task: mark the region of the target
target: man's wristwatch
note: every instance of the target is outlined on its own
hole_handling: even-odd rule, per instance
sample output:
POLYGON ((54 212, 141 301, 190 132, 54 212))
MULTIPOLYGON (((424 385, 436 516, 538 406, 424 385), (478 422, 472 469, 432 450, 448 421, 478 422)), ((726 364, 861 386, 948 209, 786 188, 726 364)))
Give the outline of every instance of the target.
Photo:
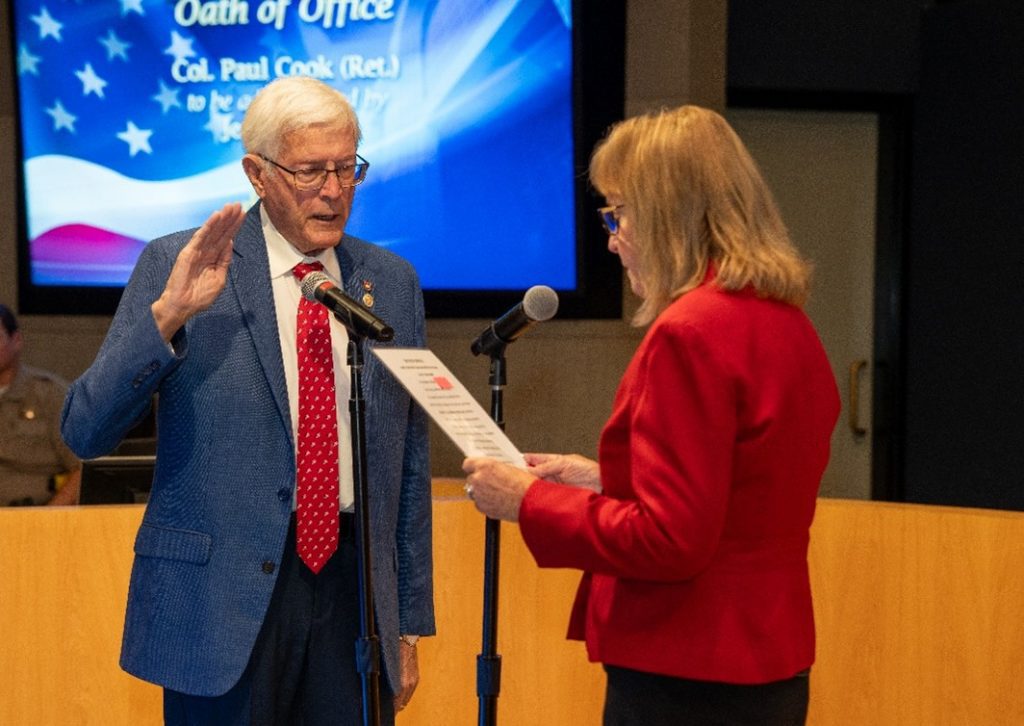
POLYGON ((411 647, 416 647, 420 635, 400 635, 400 641, 405 644, 411 647))

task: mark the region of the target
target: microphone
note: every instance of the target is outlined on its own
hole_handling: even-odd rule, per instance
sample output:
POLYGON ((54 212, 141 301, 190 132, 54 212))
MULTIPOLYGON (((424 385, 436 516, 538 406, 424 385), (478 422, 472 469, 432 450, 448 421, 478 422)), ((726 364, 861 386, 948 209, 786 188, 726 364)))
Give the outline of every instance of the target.
POLYGON ((558 296, 552 288, 542 285, 537 285, 528 289, 523 300, 489 325, 470 346, 473 355, 484 353, 491 355, 498 353, 508 344, 514 341, 538 322, 546 321, 556 314, 558 307, 558 296))
POLYGON ((307 300, 320 302, 333 312, 353 335, 377 341, 391 341, 394 336, 394 330, 372 313, 349 297, 322 271, 310 271, 301 280, 301 293, 307 300))

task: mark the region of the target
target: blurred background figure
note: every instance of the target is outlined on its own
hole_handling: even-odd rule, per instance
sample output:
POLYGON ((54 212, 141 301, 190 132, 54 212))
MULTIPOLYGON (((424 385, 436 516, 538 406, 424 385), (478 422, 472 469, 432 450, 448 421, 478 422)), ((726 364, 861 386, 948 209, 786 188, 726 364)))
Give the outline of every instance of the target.
POLYGON ((21 354, 24 343, 16 317, 8 306, 0 304, 0 506, 19 505, 69 505, 78 503, 81 472, 81 462, 63 442, 60 433, 60 414, 68 384, 53 373, 21 364, 21 354))

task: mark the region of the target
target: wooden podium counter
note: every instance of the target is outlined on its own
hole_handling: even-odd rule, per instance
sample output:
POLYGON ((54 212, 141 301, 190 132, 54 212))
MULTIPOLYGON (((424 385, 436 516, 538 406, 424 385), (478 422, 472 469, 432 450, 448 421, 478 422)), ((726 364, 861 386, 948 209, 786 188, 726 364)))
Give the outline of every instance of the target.
MULTIPOLYGON (((1008 725, 1024 723, 1024 700, 1018 694, 1024 675, 1024 514, 821 499, 812 535, 811 563, 819 639, 818 660, 812 674, 811 725, 1008 725)), ((7 726, 144 726, 161 723, 161 690, 122 673, 117 664, 133 539, 142 513, 142 506, 96 506, 92 507, 0 509, 0 724, 7 726)), ((503 666, 498 722, 504 726, 599 724, 605 678, 600 667, 587 662, 582 644, 565 641, 563 635, 578 575, 570 571, 541 571, 533 565, 515 527, 503 524, 498 647, 503 666)), ((441 726, 477 723, 476 656, 480 652, 484 522, 456 486, 440 482, 435 485, 434 521, 436 602, 439 636, 420 641, 421 685, 410 707, 398 716, 399 726, 441 726)))

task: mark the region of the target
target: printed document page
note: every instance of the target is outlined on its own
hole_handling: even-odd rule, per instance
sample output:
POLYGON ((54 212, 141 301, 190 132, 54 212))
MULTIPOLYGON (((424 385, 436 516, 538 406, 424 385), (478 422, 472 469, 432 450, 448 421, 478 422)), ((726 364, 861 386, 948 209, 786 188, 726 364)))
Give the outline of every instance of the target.
POLYGON ((525 468, 523 456, 488 414, 430 349, 396 348, 373 348, 373 352, 462 452, 466 456, 485 456, 500 460, 521 468, 525 468))

